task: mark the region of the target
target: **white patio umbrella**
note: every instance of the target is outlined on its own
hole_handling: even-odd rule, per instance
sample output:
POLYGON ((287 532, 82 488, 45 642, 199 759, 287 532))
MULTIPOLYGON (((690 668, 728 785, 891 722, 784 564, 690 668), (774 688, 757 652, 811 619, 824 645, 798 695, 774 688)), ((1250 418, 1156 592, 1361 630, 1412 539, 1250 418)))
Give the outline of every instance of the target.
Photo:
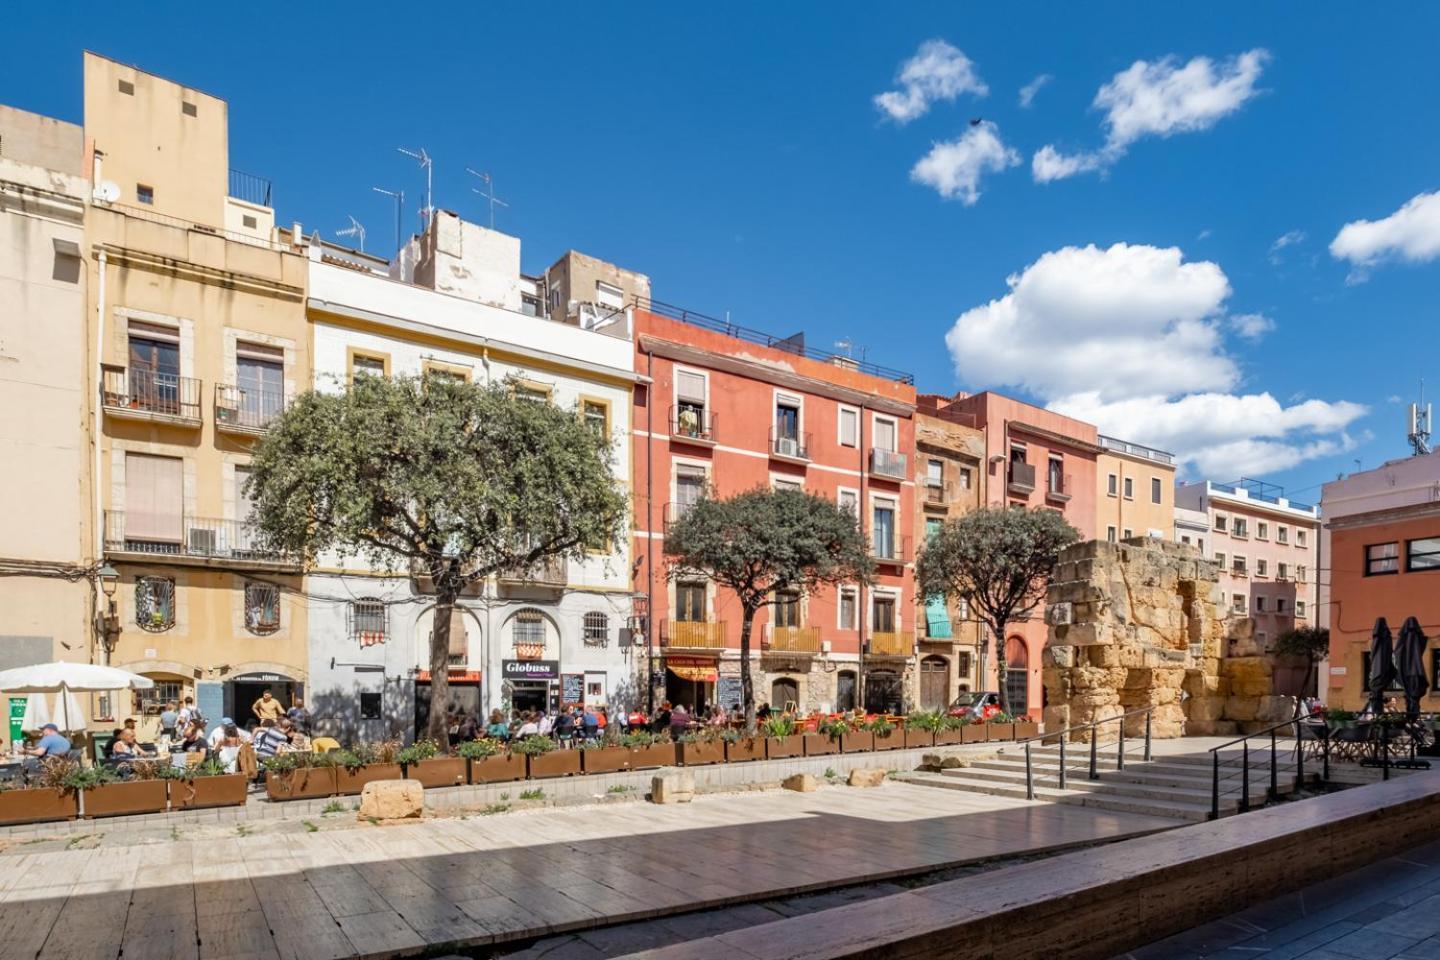
POLYGON ((41 730, 45 724, 51 722, 48 701, 48 697, 42 694, 34 694, 27 697, 25 712, 22 721, 22 730, 31 732, 41 730))
POLYGON ((80 702, 73 692, 67 689, 56 693, 54 709, 51 714, 49 722, 54 723, 62 733, 67 733, 85 730, 87 722, 80 702))
POLYGON ((154 686, 154 680, 119 668, 90 664, 58 661, 0 671, 0 691, 12 693, 99 692, 128 689, 147 689, 154 686))

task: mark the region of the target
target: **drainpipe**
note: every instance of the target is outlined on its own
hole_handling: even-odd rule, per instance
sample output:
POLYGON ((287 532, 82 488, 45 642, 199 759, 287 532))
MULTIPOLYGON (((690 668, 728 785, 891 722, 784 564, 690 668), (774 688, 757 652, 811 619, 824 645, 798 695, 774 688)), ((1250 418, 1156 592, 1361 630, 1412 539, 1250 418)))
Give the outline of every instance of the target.
MULTIPOLYGON (((857 614, 859 665, 856 688, 856 708, 863 713, 865 708, 866 673, 865 669, 868 616, 869 608, 865 582, 858 584, 857 614)), ((868 409, 862 401, 859 417, 859 443, 858 447, 860 482, 857 507, 862 535, 867 539, 873 536, 873 532, 864 521, 869 513, 867 497, 866 444, 866 420, 864 415, 868 409)))
POLYGON ((653 425, 653 410, 656 399, 652 352, 646 348, 647 375, 650 379, 647 390, 646 451, 646 503, 647 507, 646 536, 646 565, 645 582, 647 586, 647 612, 644 622, 644 636, 646 651, 646 666, 647 716, 653 716, 655 703, 653 628, 654 616, 657 606, 654 596, 654 580, 655 576, 653 531, 654 521, 653 488, 653 460, 654 448, 653 425))
MULTIPOLYGON (((100 389, 90 399, 92 405, 92 422, 94 527, 93 531, 95 558, 98 562, 103 556, 104 533, 103 528, 103 509, 101 475, 101 428, 100 389)), ((97 372, 97 386, 101 376, 100 369, 105 331, 107 253, 102 249, 97 256, 98 273, 97 286, 97 327, 96 346, 92 367, 97 372)))

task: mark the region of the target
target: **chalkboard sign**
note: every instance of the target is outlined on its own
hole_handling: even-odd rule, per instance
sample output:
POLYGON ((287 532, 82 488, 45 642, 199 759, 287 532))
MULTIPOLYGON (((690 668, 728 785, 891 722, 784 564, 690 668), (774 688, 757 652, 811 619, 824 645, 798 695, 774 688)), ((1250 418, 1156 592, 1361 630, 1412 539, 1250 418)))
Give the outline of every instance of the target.
POLYGON ((562 674, 562 704, 583 704, 583 674, 562 674))
POLYGON ((717 702, 728 711, 740 706, 742 702, 743 689, 741 679, 737 677, 720 677, 717 684, 717 702))

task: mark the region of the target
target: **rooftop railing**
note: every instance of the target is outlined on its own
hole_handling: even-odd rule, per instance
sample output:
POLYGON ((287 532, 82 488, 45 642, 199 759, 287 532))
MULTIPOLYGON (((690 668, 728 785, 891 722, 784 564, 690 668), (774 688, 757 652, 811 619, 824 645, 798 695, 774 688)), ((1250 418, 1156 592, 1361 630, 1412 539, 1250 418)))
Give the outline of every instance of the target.
POLYGON ((1098 444, 1103 448, 1169 465, 1174 465, 1174 455, 1165 451, 1101 435, 1098 438, 1098 444))
POLYGON ((268 179, 231 168, 229 172, 229 196, 250 203, 266 207, 273 207, 272 198, 272 182, 268 179))

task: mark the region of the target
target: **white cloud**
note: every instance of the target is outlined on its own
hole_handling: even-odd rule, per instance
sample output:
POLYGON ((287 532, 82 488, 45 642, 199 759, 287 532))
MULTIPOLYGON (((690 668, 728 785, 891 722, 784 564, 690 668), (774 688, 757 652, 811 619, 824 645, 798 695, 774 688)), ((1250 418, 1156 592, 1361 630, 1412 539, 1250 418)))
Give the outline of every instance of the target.
POLYGON ((911 172, 912 181, 933 187, 946 199, 960 199, 964 205, 971 206, 979 199, 979 181, 985 173, 1002 171, 1021 162, 1020 155, 1001 141, 996 125, 988 120, 970 127, 959 139, 934 144, 930 152, 916 163, 911 172))
POLYGON ((1146 136, 1169 137, 1173 134, 1206 130, 1242 106, 1257 93, 1255 85, 1270 54, 1258 48, 1217 63, 1206 56, 1195 57, 1181 67, 1172 56, 1154 62, 1138 61, 1100 88, 1091 106, 1105 112, 1106 141, 1101 150, 1065 155, 1049 144, 1037 152, 1032 168, 1038 183, 1107 168, 1125 154, 1131 144, 1146 136))
POLYGON ((1307 239, 1307 234, 1303 231, 1296 229, 1287 232, 1276 239, 1269 248, 1269 261, 1276 266, 1283 262, 1282 252, 1285 248, 1296 245, 1307 239))
POLYGON ((971 385, 992 384, 1022 388, 1058 411, 1096 423, 1105 433, 1172 451, 1195 470, 1218 477, 1263 473, 1349 448, 1345 429, 1366 411, 1356 403, 1309 400, 1284 406, 1267 393, 1234 394, 1242 375, 1225 347, 1225 333, 1257 338, 1274 326, 1261 314, 1227 314, 1230 283, 1217 263, 1185 261, 1180 249, 1118 243, 1110 247, 1067 247, 1045 254, 1008 280, 1008 294, 962 313, 946 337, 959 378, 971 385))
POLYGON ((1018 97, 1019 106, 1023 109, 1031 106, 1035 97, 1041 89, 1053 79, 1052 74, 1042 73, 1020 89, 1018 97))
POLYGON ((884 92, 872 98, 877 107, 895 121, 904 124, 925 114, 935 102, 956 100, 961 94, 968 93, 981 97, 988 95, 988 87, 979 77, 974 64, 963 52, 941 39, 933 39, 922 43, 916 53, 901 66, 896 78, 901 89, 884 92))
POLYGON ((1384 260, 1395 259, 1413 263, 1426 262, 1440 257, 1440 191, 1418 194, 1389 216, 1376 221, 1360 220, 1345 224, 1330 244, 1330 253, 1335 258, 1349 261, 1354 267, 1348 280, 1353 283, 1363 282, 1367 275, 1367 268, 1384 260))

